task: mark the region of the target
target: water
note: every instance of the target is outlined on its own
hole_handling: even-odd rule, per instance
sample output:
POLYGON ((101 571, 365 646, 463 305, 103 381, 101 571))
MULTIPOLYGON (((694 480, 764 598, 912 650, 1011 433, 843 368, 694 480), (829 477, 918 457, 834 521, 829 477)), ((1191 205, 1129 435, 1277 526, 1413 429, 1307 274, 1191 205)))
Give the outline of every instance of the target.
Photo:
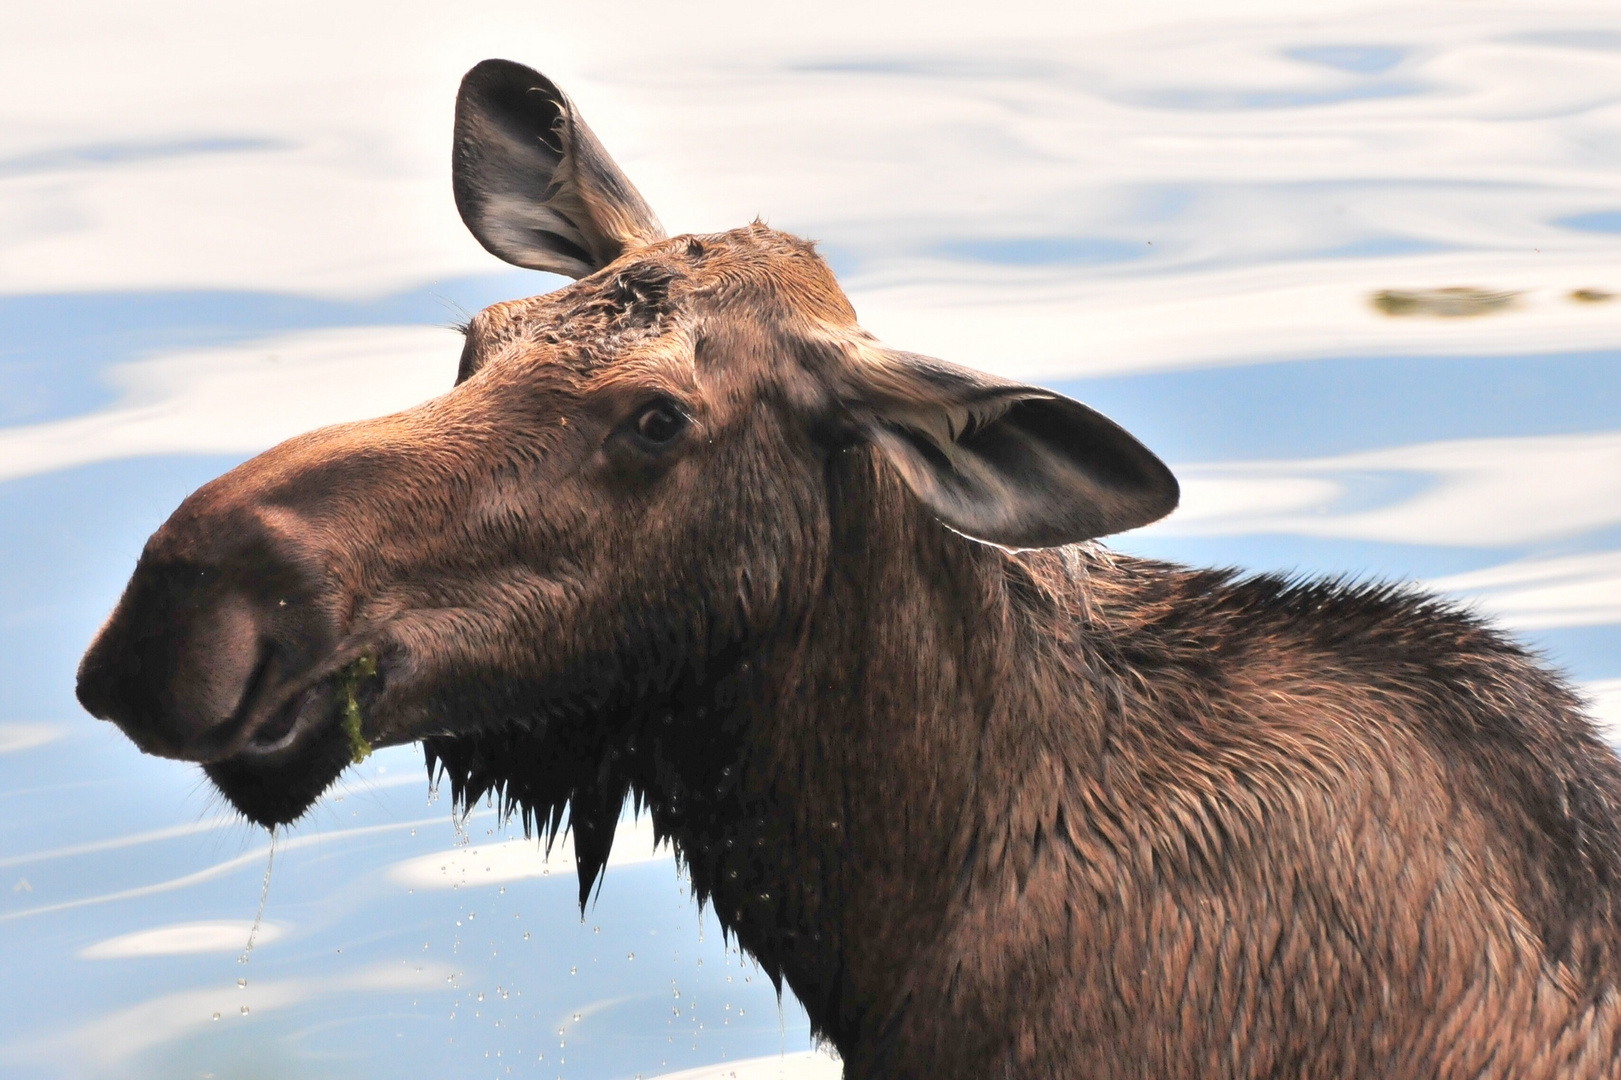
POLYGON ((1480 603, 1582 681, 1609 722, 1621 722, 1621 146, 1612 104, 1621 88, 1621 20, 1608 5, 1313 4, 1256 3, 1103 9, 948 6, 683 13, 485 8, 446 27, 442 8, 329 4, 268 14, 69 8, 0 14, 0 79, 16 107, 0 125, 0 896, 0 1072, 31 1077, 638 1076, 759 1057, 739 1077, 817 1073, 802 1012, 726 947, 644 831, 625 831, 599 897, 582 922, 565 850, 548 866, 485 811, 455 823, 408 748, 377 752, 277 843, 271 884, 268 835, 234 821, 194 768, 148 758, 73 703, 72 670, 150 532, 188 491, 261 447, 323 422, 400 408, 449 386, 459 345, 445 325, 486 304, 557 283, 495 264, 460 228, 449 197, 445 145, 454 81, 477 58, 506 54, 545 69, 567 88, 673 231, 729 228, 760 214, 822 243, 869 328, 893 343, 1058 386, 1111 413, 1168 458, 1184 481, 1184 509, 1119 547, 1194 562, 1423 579, 1480 603))

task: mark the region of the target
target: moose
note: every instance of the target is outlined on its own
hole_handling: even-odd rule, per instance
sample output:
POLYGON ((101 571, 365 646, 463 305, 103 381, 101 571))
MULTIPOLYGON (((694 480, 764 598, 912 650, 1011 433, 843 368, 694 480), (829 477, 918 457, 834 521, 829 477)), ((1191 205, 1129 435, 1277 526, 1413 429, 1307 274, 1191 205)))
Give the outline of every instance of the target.
POLYGON ((147 752, 198 763, 241 814, 268 827, 296 820, 366 747, 417 742, 462 807, 487 797, 542 837, 573 829, 583 905, 602 870, 627 798, 675 845, 697 895, 778 984, 788 983, 853 1080, 869 1078, 1621 1077, 1621 770, 1562 678, 1472 613, 1407 587, 1200 570, 1112 553, 1094 540, 1161 519, 1180 498, 1172 472, 1119 425, 1067 397, 891 347, 866 333, 814 245, 757 223, 720 234, 670 236, 556 85, 524 65, 491 59, 467 73, 457 102, 452 163, 455 201, 474 237, 505 261, 575 278, 557 292, 491 306, 470 320, 454 388, 404 413, 315 431, 272 448, 191 494, 147 543, 125 592, 81 662, 77 697, 147 752))

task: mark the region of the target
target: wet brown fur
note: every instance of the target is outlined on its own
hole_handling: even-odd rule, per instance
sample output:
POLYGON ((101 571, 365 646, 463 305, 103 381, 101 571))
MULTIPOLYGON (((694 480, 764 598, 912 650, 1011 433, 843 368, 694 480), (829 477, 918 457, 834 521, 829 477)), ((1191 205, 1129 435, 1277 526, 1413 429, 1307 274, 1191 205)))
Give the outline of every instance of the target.
POLYGON ((343 766, 328 740, 276 770, 251 769, 185 746, 198 716, 221 714, 222 687, 195 674, 206 662, 239 674, 252 666, 238 621, 307 646, 263 678, 312 685, 365 650, 383 658, 367 735, 380 744, 421 738, 463 803, 489 794, 545 832, 572 815, 585 893, 597 879, 625 798, 644 806, 690 867, 695 891, 767 970, 790 985, 854 1077, 1600 1077, 1621 1075, 1621 928, 1616 905, 1621 774, 1565 684, 1476 618, 1407 589, 1192 570, 1120 556, 1092 544, 1016 552, 966 539, 934 520, 877 450, 848 430, 835 368, 862 339, 847 301, 809 245, 759 225, 725 234, 661 240, 554 294, 488 308, 470 324, 458 388, 407 413, 293 439, 198 491, 154 537, 102 640, 161 659, 165 679, 113 670, 107 645, 83 685, 148 748, 203 759, 226 794, 265 821, 296 815, 343 766), (652 462, 611 449, 614 428, 651 394, 691 403, 696 435, 677 458, 652 462), (222 630, 157 647, 152 611, 182 611, 222 630))

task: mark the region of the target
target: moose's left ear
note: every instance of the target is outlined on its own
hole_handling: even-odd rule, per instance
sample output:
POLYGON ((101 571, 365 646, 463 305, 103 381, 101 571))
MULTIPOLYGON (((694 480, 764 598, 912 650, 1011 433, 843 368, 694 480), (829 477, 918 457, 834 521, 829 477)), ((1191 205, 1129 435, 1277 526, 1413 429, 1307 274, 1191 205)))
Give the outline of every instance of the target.
POLYGON ((844 405, 919 497, 945 524, 971 537, 1014 548, 1057 546, 1144 526, 1172 512, 1179 500, 1179 484, 1164 463, 1125 430, 1095 410, 1053 392, 1006 381, 920 355, 863 346, 844 368, 844 405))
POLYGON ((485 248, 510 263, 580 279, 630 250, 665 237, 664 230, 641 196, 601 146, 566 95, 545 76, 519 63, 486 59, 463 78, 456 105, 453 162, 453 187, 457 206, 466 225, 485 248))

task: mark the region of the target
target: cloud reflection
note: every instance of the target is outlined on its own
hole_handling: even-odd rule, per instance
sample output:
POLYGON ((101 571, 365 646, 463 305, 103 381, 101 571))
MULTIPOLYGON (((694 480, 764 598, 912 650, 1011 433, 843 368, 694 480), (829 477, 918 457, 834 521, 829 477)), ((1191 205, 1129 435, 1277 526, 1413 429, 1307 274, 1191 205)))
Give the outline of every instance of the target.
MULTIPOLYGON (((124 959, 204 953, 241 952, 253 933, 254 923, 242 919, 178 923, 130 933, 107 939, 82 949, 78 954, 81 958, 93 960, 124 959)), ((278 924, 261 922, 253 939, 257 947, 283 937, 285 929, 278 924)))
POLYGON ((841 1060, 827 1051, 813 1050, 794 1054, 773 1055, 717 1064, 655 1076, 651 1080, 838 1080, 844 1074, 841 1060))
POLYGON ((415 965, 380 965, 334 976, 272 980, 250 980, 245 987, 228 984, 164 994, 93 1019, 74 1030, 34 1048, 40 1056, 54 1054, 79 1058, 101 1070, 218 1022, 247 1023, 255 1016, 347 992, 403 992, 425 990, 444 984, 454 971, 444 965, 424 963, 415 965))
POLYGON ((0 429, 0 481, 116 458, 164 454, 251 453, 317 427, 396 412, 451 388, 459 346, 452 331, 433 327, 336 328, 261 340, 242 346, 181 352, 118 366, 109 375, 125 389, 124 401, 105 411, 36 425, 0 429))
MULTIPOLYGON (((389 878, 398 884, 429 890, 496 885, 518 880, 551 876, 554 872, 572 877, 576 863, 572 834, 558 838, 548 854, 537 839, 523 839, 461 847, 405 860, 389 869, 389 878)), ((674 858, 670 846, 656 844, 651 818, 645 817, 619 823, 607 866, 625 866, 674 858)))
POLYGON ((1591 714, 1601 725, 1607 738, 1613 742, 1621 743, 1621 678, 1588 682, 1579 687, 1589 701, 1591 714))
POLYGON ((1521 629, 1621 624, 1621 551, 1606 551, 1582 555, 1524 560, 1432 580, 1428 584, 1435 589, 1469 598, 1483 611, 1504 624, 1521 629))
MULTIPOLYGON (((0 724, 0 755, 25 751, 47 744, 67 734, 67 725, 47 723, 6 722, 0 724)), ((0 865, 5 865, 5 860, 0 860, 0 865)))
POLYGON ((1 867, 97 853, 162 841, 240 824, 240 817, 221 815, 197 822, 172 826, 95 841, 91 841, 1 858, 1 867))
POLYGON ((1273 533, 1397 543, 1475 547, 1500 547, 1563 539, 1621 524, 1621 431, 1600 434, 1446 441, 1316 459, 1184 465, 1177 469, 1183 485, 1183 506, 1158 529, 1165 535, 1214 536, 1273 533))
MULTIPOLYGON (((271 846, 267 844, 235 857, 216 863, 197 871, 155 883, 78 898, 0 914, 2 923, 68 910, 181 890, 213 880, 247 866, 263 864, 269 857, 271 846)), ((330 845, 341 841, 442 823, 443 816, 387 824, 329 831, 278 839, 275 846, 279 853, 314 845, 330 845)))

